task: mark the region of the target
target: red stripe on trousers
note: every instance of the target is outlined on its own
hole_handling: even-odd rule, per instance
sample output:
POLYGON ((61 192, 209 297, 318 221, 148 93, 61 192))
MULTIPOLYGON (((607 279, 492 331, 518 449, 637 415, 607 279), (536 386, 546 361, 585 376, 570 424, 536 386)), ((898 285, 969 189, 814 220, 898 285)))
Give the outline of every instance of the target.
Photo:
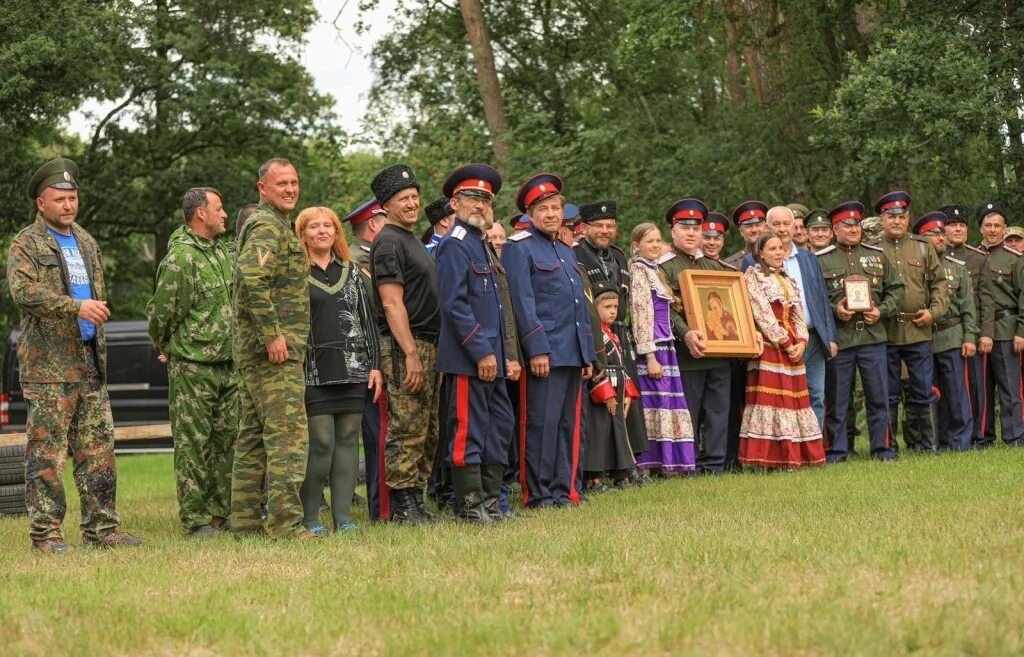
POLYGON ((385 451, 387 431, 389 423, 389 418, 386 392, 382 391, 377 403, 379 414, 379 430, 377 446, 378 480, 378 502, 380 518, 387 520, 390 516, 390 490, 386 484, 385 467, 385 451))
POLYGON ((522 493, 522 503, 525 508, 529 499, 529 492, 527 481, 526 443, 527 409, 527 376, 526 372, 522 372, 520 376, 519 407, 520 418, 519 437, 519 476, 522 493))
POLYGON ((987 392, 988 394, 987 385, 988 374, 987 372, 988 354, 982 354, 983 369, 981 387, 983 395, 982 396, 982 409, 981 426, 979 432, 980 437, 984 437, 987 427, 987 392))
POLYGON ((469 414, 469 381, 467 375, 456 375, 456 418, 457 428, 454 439, 453 448, 453 466, 460 467, 465 466, 466 439, 468 434, 469 414))
POLYGON ((969 405, 973 414, 973 412, 976 407, 975 401, 971 395, 972 391, 969 379, 969 374, 968 359, 962 356, 962 360, 964 368, 964 373, 963 377, 965 386, 966 393, 968 397, 969 405))
POLYGON ((582 393, 582 383, 578 387, 574 418, 574 425, 572 443, 572 468, 570 478, 570 491, 569 500, 574 504, 578 505, 581 501, 576 485, 577 475, 577 469, 579 465, 580 451, 581 427, 582 393))

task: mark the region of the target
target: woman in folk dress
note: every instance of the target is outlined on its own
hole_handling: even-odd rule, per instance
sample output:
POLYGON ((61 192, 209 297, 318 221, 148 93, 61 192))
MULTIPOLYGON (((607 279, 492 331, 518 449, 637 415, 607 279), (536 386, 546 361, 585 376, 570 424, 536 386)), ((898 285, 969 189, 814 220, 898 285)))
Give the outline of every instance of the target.
POLYGON ((743 274, 757 328, 764 337, 764 348, 761 356, 748 365, 745 406, 741 423, 739 461, 746 466, 793 469, 809 465, 820 465, 826 461, 820 427, 810 405, 803 355, 809 338, 800 301, 798 283, 785 272, 783 264, 786 255, 781 240, 771 232, 758 238, 752 251, 757 264, 743 274))

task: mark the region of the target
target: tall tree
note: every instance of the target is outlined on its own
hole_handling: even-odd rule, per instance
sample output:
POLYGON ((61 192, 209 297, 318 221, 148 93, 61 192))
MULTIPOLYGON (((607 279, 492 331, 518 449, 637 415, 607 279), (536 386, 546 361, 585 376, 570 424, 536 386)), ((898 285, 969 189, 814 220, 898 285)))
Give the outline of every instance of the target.
POLYGON ((467 35, 473 50, 476 72, 485 115, 491 135, 498 170, 503 172, 511 151, 511 143, 508 136, 509 126, 497 72, 495 67, 493 50, 486 24, 484 13, 479 0, 459 0, 467 35))

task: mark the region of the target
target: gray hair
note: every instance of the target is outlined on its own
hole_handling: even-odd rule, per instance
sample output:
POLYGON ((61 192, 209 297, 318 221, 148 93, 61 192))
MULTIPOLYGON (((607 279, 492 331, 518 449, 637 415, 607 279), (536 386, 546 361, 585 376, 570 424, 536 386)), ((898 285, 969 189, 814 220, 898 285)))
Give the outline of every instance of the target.
POLYGON ((770 208, 766 214, 765 219, 766 223, 770 223, 770 216, 777 211, 783 210, 787 211, 790 215, 794 222, 796 221, 796 216, 794 211, 790 208, 786 206, 775 206, 770 208))
POLYGON ((186 223, 192 220, 198 208, 207 206, 207 194, 215 194, 222 202, 223 200, 221 193, 213 187, 194 187, 187 190, 184 195, 182 201, 182 212, 186 223))
POLYGON ((265 179, 267 174, 272 167, 277 166, 294 168, 294 166, 288 159, 279 157, 275 158, 272 158, 263 163, 259 168, 258 173, 258 179, 261 181, 265 179))

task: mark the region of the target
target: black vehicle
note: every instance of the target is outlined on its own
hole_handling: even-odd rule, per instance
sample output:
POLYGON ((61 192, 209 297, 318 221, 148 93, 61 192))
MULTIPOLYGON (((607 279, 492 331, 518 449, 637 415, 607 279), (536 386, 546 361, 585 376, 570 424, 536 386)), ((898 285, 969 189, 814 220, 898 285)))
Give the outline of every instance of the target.
MULTIPOLYGON (((122 426, 169 423, 167 367, 159 362, 148 335, 146 321, 116 321, 105 324, 107 355, 107 385, 115 426, 122 426)), ((24 430, 27 410, 20 383, 16 344, 21 328, 15 328, 6 339, 3 375, 0 381, 0 433, 19 432, 24 430)), ((118 441, 118 451, 133 451, 137 448, 166 448, 171 446, 170 439, 160 442, 149 441, 135 445, 118 441)))

